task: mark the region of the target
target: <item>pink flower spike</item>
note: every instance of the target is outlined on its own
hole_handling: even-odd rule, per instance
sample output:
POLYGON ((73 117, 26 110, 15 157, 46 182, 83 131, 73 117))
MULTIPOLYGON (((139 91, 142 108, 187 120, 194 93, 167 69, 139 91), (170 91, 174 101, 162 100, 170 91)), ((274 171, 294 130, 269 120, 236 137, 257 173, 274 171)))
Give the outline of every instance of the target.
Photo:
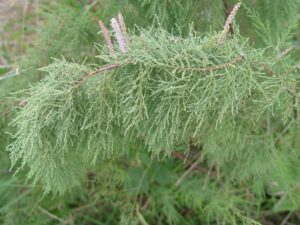
POLYGON ((128 48, 129 40, 128 41, 128 36, 125 21, 124 23, 124 19, 121 13, 119 13, 118 16, 118 20, 121 30, 123 34, 123 36, 126 46, 126 48, 128 48))
POLYGON ((98 22, 98 23, 101 30, 107 46, 109 48, 110 52, 111 55, 114 56, 115 56, 115 50, 114 50, 112 42, 110 37, 109 32, 105 25, 104 24, 100 19, 98 22))
POLYGON ((114 30, 116 39, 119 45, 119 47, 122 53, 126 53, 127 51, 126 44, 123 36, 122 33, 120 26, 117 20, 118 19, 112 18, 111 21, 111 26, 113 29, 114 30))

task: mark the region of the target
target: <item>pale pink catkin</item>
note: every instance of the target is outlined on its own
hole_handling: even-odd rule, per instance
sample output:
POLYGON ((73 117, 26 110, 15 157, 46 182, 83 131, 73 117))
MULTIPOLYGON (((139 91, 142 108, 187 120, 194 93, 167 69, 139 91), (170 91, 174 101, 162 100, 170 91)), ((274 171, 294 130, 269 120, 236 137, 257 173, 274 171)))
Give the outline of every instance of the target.
POLYGON ((115 56, 115 51, 110 37, 109 32, 105 25, 104 24, 100 19, 98 22, 98 23, 101 30, 107 46, 109 48, 110 52, 111 55, 114 56, 115 56))
POLYGON ((112 18, 111 21, 111 26, 114 31, 116 39, 118 43, 120 49, 122 53, 126 53, 127 51, 126 45, 121 29, 119 24, 116 18, 112 18))
POLYGON ((129 40, 128 41, 128 36, 125 21, 124 23, 124 19, 121 13, 119 13, 118 16, 118 20, 121 30, 123 34, 124 42, 125 40, 126 49, 128 48, 129 40))

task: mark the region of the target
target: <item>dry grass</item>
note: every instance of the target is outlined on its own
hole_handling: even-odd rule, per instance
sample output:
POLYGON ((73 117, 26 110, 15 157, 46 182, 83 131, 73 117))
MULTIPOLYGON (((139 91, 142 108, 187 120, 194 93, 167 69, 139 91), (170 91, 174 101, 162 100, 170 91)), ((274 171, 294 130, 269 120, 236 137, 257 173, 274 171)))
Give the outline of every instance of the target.
POLYGON ((18 56, 22 54, 25 40, 25 26, 27 22, 26 20, 26 16, 35 9, 38 4, 38 0, 33 1, 25 0, 0 0, 0 65, 7 65, 15 61, 18 56))

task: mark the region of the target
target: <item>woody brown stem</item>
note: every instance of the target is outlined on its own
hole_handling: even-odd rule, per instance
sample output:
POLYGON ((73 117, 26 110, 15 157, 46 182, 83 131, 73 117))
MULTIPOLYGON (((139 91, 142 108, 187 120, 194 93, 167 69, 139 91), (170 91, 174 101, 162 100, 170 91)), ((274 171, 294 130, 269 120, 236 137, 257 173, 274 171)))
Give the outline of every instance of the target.
POLYGON ((76 82, 76 86, 79 86, 80 85, 90 78, 96 76, 98 74, 105 72, 110 71, 116 68, 120 67, 120 64, 110 64, 108 65, 107 65, 96 70, 88 74, 80 79, 76 82))
MULTIPOLYGON (((189 166, 192 166, 193 165, 193 161, 186 158, 183 154, 184 153, 176 152, 172 152, 172 154, 171 154, 173 157, 178 159, 184 162, 189 166)), ((193 167, 193 169, 203 173, 208 173, 210 172, 209 169, 201 167, 202 166, 197 165, 193 167)))
POLYGON ((166 67, 179 70, 193 71, 198 72, 209 72, 224 69, 229 66, 232 65, 233 65, 243 60, 244 56, 242 54, 229 61, 222 64, 217 65, 215 66, 211 66, 204 68, 189 67, 185 68, 181 68, 179 67, 166 65, 166 67))
MULTIPOLYGON (((231 11, 228 3, 227 0, 223 0, 223 3, 225 16, 226 20, 229 16, 231 11)), ((232 28, 231 24, 229 30, 230 34, 234 34, 233 27, 232 28)))
POLYGON ((189 169, 185 171, 182 175, 177 181, 175 185, 177 188, 180 184, 184 179, 186 177, 196 168, 197 168, 198 164, 202 161, 202 158, 199 156, 197 160, 189 167, 189 169))

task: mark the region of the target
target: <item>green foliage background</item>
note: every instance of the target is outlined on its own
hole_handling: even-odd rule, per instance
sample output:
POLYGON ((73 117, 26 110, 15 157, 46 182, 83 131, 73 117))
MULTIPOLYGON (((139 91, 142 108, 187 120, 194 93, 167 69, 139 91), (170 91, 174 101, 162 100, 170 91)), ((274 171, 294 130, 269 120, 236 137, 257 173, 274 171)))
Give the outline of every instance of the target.
POLYGON ((9 25, 5 28, 14 41, 29 36, 33 38, 23 42, 22 49, 13 56, 4 44, 0 55, 19 67, 20 75, 0 81, 1 134, 0 139, 0 223, 11 225, 18 224, 185 224, 299 224, 300 193, 299 188, 299 76, 300 42, 299 22, 300 0, 244 0, 234 23, 233 34, 228 36, 222 45, 216 44, 228 14, 236 2, 221 0, 124 0, 121 5, 119 0, 78 1, 64 0, 60 1, 40 1, 36 9, 24 15, 22 29, 14 32, 9 25), (109 26, 109 19, 122 12, 129 30, 130 47, 126 54, 117 52, 115 58, 110 55, 97 25, 99 19, 109 26), (78 81, 88 73, 107 64, 119 64, 118 68, 89 78, 78 85, 78 81), (291 46, 291 51, 285 55, 281 54, 291 46))

